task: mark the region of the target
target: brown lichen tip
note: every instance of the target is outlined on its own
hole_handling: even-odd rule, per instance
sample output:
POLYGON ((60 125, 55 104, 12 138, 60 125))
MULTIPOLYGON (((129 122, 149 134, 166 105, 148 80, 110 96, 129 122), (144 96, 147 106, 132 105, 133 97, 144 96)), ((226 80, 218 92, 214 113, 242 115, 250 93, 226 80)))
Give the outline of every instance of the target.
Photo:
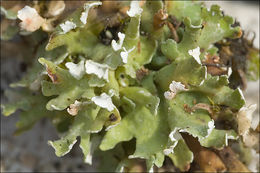
POLYGON ((57 75, 55 73, 54 74, 50 68, 46 67, 46 70, 48 75, 52 81, 52 82, 56 84, 57 83, 59 82, 58 79, 57 75))
POLYGON ((160 28, 165 24, 167 19, 168 19, 168 14, 162 9, 161 9, 156 13, 155 14, 153 18, 153 25, 155 29, 159 29, 160 28))
POLYGON ((139 70, 138 69, 136 73, 136 77, 140 82, 143 78, 143 76, 144 78, 147 74, 148 76, 149 70, 142 66, 139 70))

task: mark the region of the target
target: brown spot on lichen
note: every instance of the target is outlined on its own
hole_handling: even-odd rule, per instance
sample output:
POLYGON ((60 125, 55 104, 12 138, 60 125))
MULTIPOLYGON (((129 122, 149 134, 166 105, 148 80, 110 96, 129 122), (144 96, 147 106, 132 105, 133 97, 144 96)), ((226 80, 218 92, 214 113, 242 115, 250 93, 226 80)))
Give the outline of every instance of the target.
POLYGON ((185 112, 190 113, 192 112, 192 109, 186 104, 184 104, 183 107, 185 112))
POLYGON ((212 107, 209 105, 205 103, 199 103, 195 105, 190 109, 193 111, 198 110, 196 109, 200 109, 207 110, 212 116, 213 114, 212 107))
POLYGON ((67 111, 70 115, 75 116, 77 115, 80 108, 80 106, 81 105, 77 104, 73 103, 75 104, 70 104, 69 108, 67 108, 67 111))
POLYGON ((207 72, 212 75, 214 76, 219 75, 223 75, 227 74, 227 70, 222 68, 222 61, 221 63, 220 58, 219 56, 207 54, 206 57, 207 58, 203 61, 203 65, 207 66, 207 72))
POLYGON ((112 123, 113 122, 117 121, 117 118, 115 114, 113 113, 109 115, 109 119, 112 123))
POLYGON ((56 74, 52 73, 52 72, 49 68, 45 69, 47 70, 48 75, 52 81, 54 83, 58 83, 58 78, 56 74))
POLYGON ((168 14, 162 9, 161 9, 156 13, 155 14, 153 18, 153 25, 155 29, 159 29, 160 28, 165 24, 168 17, 168 14))
POLYGON ((148 75, 149 71, 149 70, 143 67, 141 67, 138 71, 137 69, 136 76, 137 80, 139 80, 139 81, 143 79, 144 76, 148 75))
POLYGON ((139 40, 137 47, 138 53, 141 53, 141 42, 139 40))

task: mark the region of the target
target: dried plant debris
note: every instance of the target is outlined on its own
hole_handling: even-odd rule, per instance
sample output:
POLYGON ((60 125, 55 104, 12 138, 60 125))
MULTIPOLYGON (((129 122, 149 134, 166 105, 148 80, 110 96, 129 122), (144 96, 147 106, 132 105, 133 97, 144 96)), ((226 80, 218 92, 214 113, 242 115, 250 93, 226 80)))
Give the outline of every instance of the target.
POLYGON ((101 159, 100 170, 105 171, 135 172, 154 171, 202 171, 206 172, 245 171, 259 171, 259 166, 255 160, 259 155, 258 137, 259 133, 259 124, 252 115, 256 105, 245 105, 245 100, 241 89, 245 89, 247 80, 259 80, 259 52, 252 44, 232 17, 224 15, 219 6, 215 5, 208 9, 201 3, 190 1, 90 1, 84 3, 56 1, 37 1, 13 7, 1 6, 1 14, 5 19, 1 20, 1 39, 13 41, 18 39, 19 44, 28 46, 26 62, 28 66, 27 73, 19 82, 11 84, 14 89, 6 91, 6 96, 11 103, 1 105, 3 114, 7 116, 21 109, 20 120, 17 124, 16 135, 28 129, 41 118, 49 118, 62 134, 60 139, 49 142, 59 157, 68 153, 79 139, 85 162, 91 165, 93 156, 101 159))
POLYGON ((215 44, 216 46, 219 50, 219 55, 221 63, 218 64, 221 65, 226 68, 227 74, 229 73, 230 87, 233 88, 241 87, 243 89, 247 88, 246 87, 246 83, 247 79, 255 81, 259 79, 259 50, 253 47, 252 43, 254 39, 250 40, 247 39, 245 33, 243 33, 241 37, 236 39, 227 39, 215 44))

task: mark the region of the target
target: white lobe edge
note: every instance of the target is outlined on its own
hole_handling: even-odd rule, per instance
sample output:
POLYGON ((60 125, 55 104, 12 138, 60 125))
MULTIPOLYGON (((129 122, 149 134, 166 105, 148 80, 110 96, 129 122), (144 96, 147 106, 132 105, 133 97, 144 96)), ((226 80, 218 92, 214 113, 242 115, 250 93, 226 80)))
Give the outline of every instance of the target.
POLYGON ((202 86, 204 84, 205 80, 202 80, 199 85, 200 86, 202 86))
POLYGON ((237 88, 243 100, 245 101, 245 98, 243 93, 240 88, 237 88))
POLYGON ((179 132, 183 132, 188 133, 194 137, 195 138, 197 138, 198 136, 199 141, 202 139, 206 138, 204 136, 204 138, 192 133, 186 128, 182 129, 180 129, 179 132))
POLYGON ((152 96, 150 92, 145 92, 145 90, 139 90, 138 93, 142 94, 149 97, 150 96, 152 96))
MULTIPOLYGON (((200 82, 199 86, 202 86, 207 78, 207 67, 204 66, 205 71, 205 75, 203 80, 200 82)), ((218 76, 217 75, 217 77, 218 77, 218 76)))
POLYGON ((131 159, 138 158, 145 159, 145 157, 136 155, 129 155, 128 158, 131 159))
POLYGON ((125 47, 123 47, 123 50, 120 54, 120 55, 122 59, 123 63, 127 63, 128 59, 128 57, 129 53, 133 51, 135 49, 135 45, 134 47, 128 50, 125 49, 125 47))
POLYGON ((164 155, 168 155, 172 153, 173 153, 173 151, 174 147, 173 149, 171 145, 170 147, 163 150, 164 155))
POLYGON ((169 135, 169 137, 172 142, 177 141, 182 138, 179 132, 178 133, 178 128, 175 128, 169 135))
POLYGON ((85 11, 81 13, 80 20, 83 24, 86 24, 87 23, 87 19, 90 8, 94 7, 92 6, 97 6, 102 5, 102 2, 95 2, 88 4, 89 3, 84 4, 84 9, 85 11))
POLYGON ((52 104, 53 105, 49 105, 55 110, 62 110, 62 109, 52 104))
POLYGON ((119 170, 119 172, 124 172, 124 167, 123 164, 119 170))
POLYGON ((190 27, 196 29, 202 28, 202 25, 195 25, 191 24, 190 27))
POLYGON ((108 110, 110 113, 113 109, 114 110, 115 107, 110 96, 105 93, 103 93, 99 96, 92 97, 92 99, 91 100, 97 105, 108 110))
POLYGON ((127 11, 127 13, 130 17, 134 17, 141 14, 143 10, 140 6, 139 3, 141 1, 131 1, 130 8, 131 9, 127 11))
POLYGON ((201 63, 201 61, 199 55, 200 57, 200 48, 198 47, 194 49, 188 51, 189 55, 191 55, 200 65, 201 63))
POLYGON ((178 141, 174 141, 173 144, 174 145, 168 146, 170 147, 163 150, 163 151, 165 155, 168 155, 172 153, 173 154, 174 153, 174 149, 178 143, 178 141))
MULTIPOLYGON (((62 156, 63 156, 70 152, 70 151, 74 145, 77 141, 77 139, 76 139, 67 147, 69 148, 66 152, 61 155, 62 156)), ((55 150, 55 152, 57 152, 56 148, 53 143, 53 141, 48 141, 48 144, 52 146, 55 150)))
POLYGON ((121 123, 116 123, 118 124, 111 125, 106 128, 105 131, 109 131, 108 130, 115 127, 121 123))
POLYGON ((29 18, 31 18, 35 16, 36 15, 38 15, 38 12, 36 11, 37 10, 29 6, 25 6, 25 7, 18 11, 17 16, 19 19, 23 21, 29 18))
POLYGON ((116 95, 116 91, 114 89, 110 89, 108 92, 109 96, 112 97, 115 95, 116 95))
POLYGON ((101 131, 102 129, 98 130, 87 130, 88 133, 97 133, 101 131))
POLYGON ((75 102, 68 107, 67 110, 68 113, 73 116, 77 115, 79 108, 79 106, 83 103, 81 102, 80 102, 76 100, 75 101, 75 102))
POLYGON ((119 42, 118 43, 114 40, 112 40, 111 45, 114 51, 118 51, 118 50, 122 49, 123 42, 125 38, 125 34, 124 34, 120 32, 118 34, 119 42))
POLYGON ((172 143, 173 141, 173 145, 169 146, 170 147, 163 150, 163 151, 165 155, 170 155, 168 154, 174 153, 174 149, 178 143, 179 140, 182 139, 182 138, 179 132, 178 133, 178 128, 175 128, 169 135, 169 137, 171 141, 172 143))
POLYGON ((228 135, 226 132, 225 137, 225 146, 228 146, 228 140, 231 139, 235 140, 239 138, 237 137, 239 136, 235 137, 231 135, 228 135))
MULTIPOLYGON (((92 144, 90 141, 89 151, 87 155, 84 160, 85 163, 92 165, 92 144)), ((84 150, 81 145, 80 144, 80 148, 83 150, 84 150)))
POLYGON ((153 173, 154 172, 153 165, 152 165, 148 172, 151 173, 153 173))
POLYGON ((170 85, 169 86, 170 91, 175 92, 173 93, 177 93, 179 91, 184 91, 188 90, 184 87, 186 86, 184 85, 180 82, 172 81, 170 85))
POLYGON ((26 5, 25 7, 18 11, 17 16, 22 22, 20 24, 22 29, 25 29, 27 31, 32 32, 40 28, 41 26, 45 21, 38 13, 35 9, 31 7, 26 5))
POLYGON ((167 92, 164 92, 164 97, 168 100, 170 100, 174 98, 175 94, 175 93, 169 91, 165 91, 167 92))
POLYGON ((84 161, 84 162, 89 164, 92 165, 92 155, 89 153, 88 153, 84 161))
POLYGON ((211 133, 215 127, 213 118, 212 120, 208 122, 208 125, 207 136, 204 137, 207 138, 211 133))
MULTIPOLYGON (((207 79, 207 67, 205 67, 205 74, 204 78, 207 79)), ((219 77, 218 75, 217 77, 219 77)))
POLYGON ((160 103, 160 99, 158 97, 158 101, 155 106, 155 110, 154 114, 157 115, 158 109, 160 103))
POLYGON ((75 100, 74 104, 75 106, 79 106, 83 103, 82 102, 75 100))
POLYGON ((165 92, 164 95, 165 98, 169 100, 173 99, 178 92, 181 91, 185 91, 189 90, 185 88, 185 84, 184 86, 181 82, 172 81, 170 85, 169 84, 169 88, 170 90, 165 92))
POLYGON ((73 141, 74 142, 69 145, 69 149, 64 155, 68 153, 72 148, 77 141, 77 139, 76 139, 73 141))
POLYGON ((67 33, 68 32, 71 30, 76 28, 76 24, 70 21, 66 21, 65 23, 60 24, 61 29, 63 30, 63 34, 67 33))
POLYGON ((229 78, 232 73, 232 68, 230 66, 228 69, 227 75, 229 78))
POLYGON ((68 62, 64 65, 68 68, 71 75, 78 80, 82 78, 85 73, 85 69, 84 62, 85 64, 84 60, 82 60, 77 64, 76 64, 72 62, 68 62))
POLYGON ((190 161, 191 163, 194 159, 194 155, 192 151, 191 153, 191 157, 190 161))
POLYGON ((108 82, 109 82, 108 76, 109 68, 107 65, 97 63, 91 60, 87 60, 85 63, 85 69, 87 74, 94 74, 98 76, 99 78, 103 78, 104 79, 108 82))

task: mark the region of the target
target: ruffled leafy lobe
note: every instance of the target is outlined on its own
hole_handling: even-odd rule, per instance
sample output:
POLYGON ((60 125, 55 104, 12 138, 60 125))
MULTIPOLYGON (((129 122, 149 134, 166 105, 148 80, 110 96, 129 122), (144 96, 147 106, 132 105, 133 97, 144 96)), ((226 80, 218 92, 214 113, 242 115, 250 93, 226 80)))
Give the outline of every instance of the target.
POLYGON ((58 97, 50 100, 45 107, 49 110, 63 110, 71 104, 75 102, 75 100, 81 98, 81 97, 85 98, 89 98, 89 99, 95 95, 94 93, 94 89, 90 87, 88 83, 89 79, 86 77, 78 81, 78 80, 71 76, 71 75, 68 71, 61 68, 57 66, 51 62, 46 60, 40 57, 39 62, 46 66, 46 70, 48 74, 52 81, 52 82, 42 80, 42 91, 44 96, 49 96, 58 95, 58 97))
MULTIPOLYGON (((135 4, 139 2, 123 2, 116 8, 128 6, 139 6, 138 10, 134 16, 128 11, 120 10, 109 19, 115 23, 110 32, 106 20, 108 16, 102 16, 102 7, 99 2, 88 11, 88 15, 84 17, 86 8, 91 7, 90 3, 74 12, 71 16, 62 21, 51 35, 47 43, 41 44, 36 53, 39 63, 35 61, 28 73, 21 81, 11 85, 13 87, 24 87, 16 102, 2 106, 4 115, 9 115, 22 108, 21 121, 17 124, 19 132, 29 128, 38 120, 43 117, 51 117, 59 132, 62 132, 61 139, 48 142, 55 150, 57 156, 63 156, 69 152, 79 137, 85 163, 92 163, 92 154, 102 155, 102 151, 109 158, 103 166, 105 170, 114 168, 118 171, 125 171, 135 165, 138 159, 145 159, 147 171, 152 171, 154 165, 161 167, 167 155, 181 171, 187 171, 194 156, 187 144, 188 140, 181 134, 186 133, 196 138, 203 147, 221 149, 228 145, 228 139, 236 140, 238 136, 236 129, 225 129, 217 127, 219 117, 232 122, 240 108, 245 105, 245 101, 239 88, 230 89, 227 75, 213 76, 207 73, 208 67, 201 63, 207 53, 218 55, 218 50, 213 44, 226 38, 238 38, 241 34, 240 28, 230 26, 235 23, 231 17, 223 15, 219 7, 214 4, 209 10, 199 3, 184 1, 148 1, 143 4, 135 4), (89 72, 89 67, 86 62, 96 63, 105 68, 106 79, 99 76, 97 72, 89 72), (79 78, 74 77, 67 63, 74 65, 82 62, 84 66, 79 78), (96 102, 95 98, 101 98, 103 93, 112 103, 113 110, 109 111, 103 105, 96 102), (179 39, 177 42, 172 35, 174 31, 166 25, 173 18, 183 24, 175 28, 179 39), (173 92, 170 86, 172 82, 180 84, 184 89, 174 92, 172 97, 166 99, 164 95, 167 91, 173 92), (120 34, 125 36, 121 45, 115 50, 112 44, 117 42, 120 34), (111 39, 111 45, 102 43, 103 32, 105 32, 105 39, 111 39), (76 113, 72 116, 67 113, 74 106, 76 113), (37 93, 35 97, 31 95, 31 90, 37 93), (189 53, 198 51, 196 56, 189 53), (161 13, 165 18, 157 18, 161 13), (119 161, 112 156, 116 154, 119 161), (117 33, 110 33, 115 29, 117 33), (83 15, 85 22, 81 21, 83 15), (41 68, 41 63, 46 69, 41 68), (34 116, 36 111, 38 116, 34 116)), ((248 75, 255 76, 254 72, 259 70, 254 63, 258 58, 252 48, 248 75)))
POLYGON ((10 103, 1 105, 3 115, 8 116, 12 114, 18 110, 21 110, 20 117, 19 121, 16 124, 16 128, 15 134, 19 134, 33 127, 34 124, 38 121, 44 117, 51 117, 49 111, 45 109, 44 103, 45 105, 47 101, 47 100, 41 93, 37 92, 31 92, 30 90, 24 89, 17 92, 12 91, 8 89, 5 93, 6 97, 9 99, 10 103))

